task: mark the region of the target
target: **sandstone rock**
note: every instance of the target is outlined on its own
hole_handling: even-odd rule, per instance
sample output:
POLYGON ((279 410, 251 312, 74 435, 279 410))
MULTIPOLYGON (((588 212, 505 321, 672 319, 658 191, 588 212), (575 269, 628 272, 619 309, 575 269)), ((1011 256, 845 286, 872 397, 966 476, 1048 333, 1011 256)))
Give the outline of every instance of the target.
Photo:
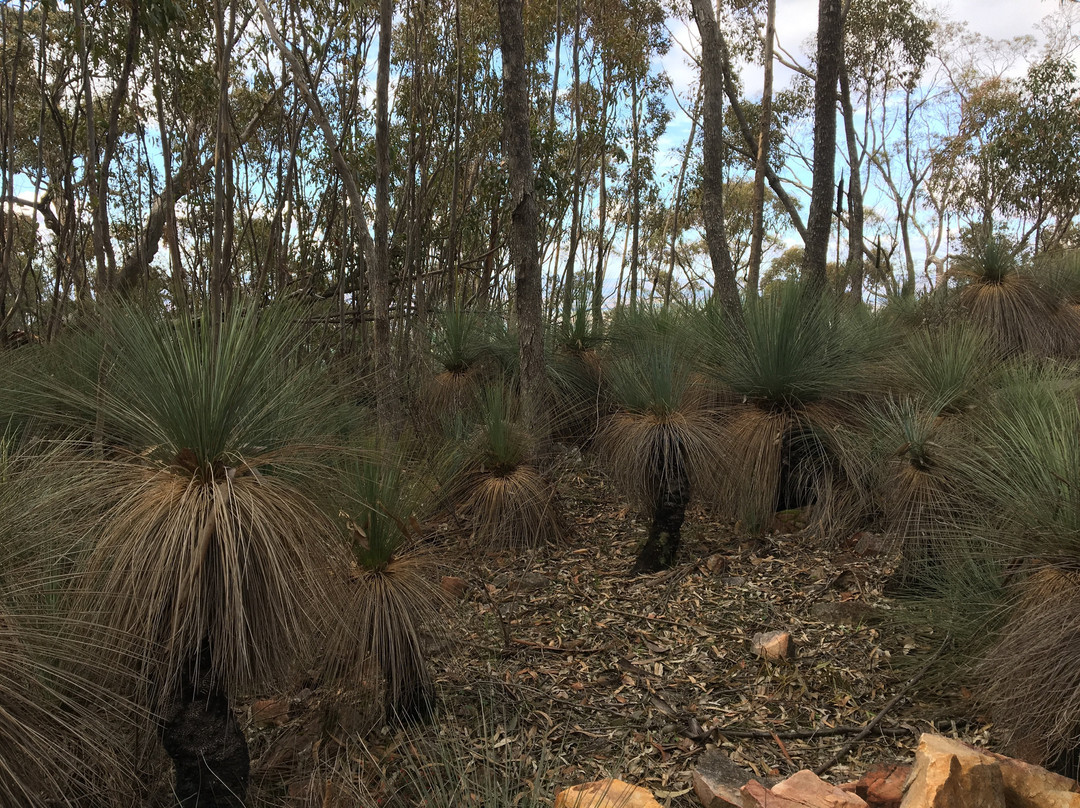
POLYGON ((576 786, 560 791, 556 795, 554 808, 662 808, 647 789, 637 787, 616 779, 606 779, 576 786))
POLYGON ((825 782, 809 770, 802 770, 776 785, 771 790, 773 795, 792 800, 797 804, 811 806, 815 808, 866 808, 867 803, 856 794, 846 792, 836 786, 825 782))
POLYGON ((894 764, 880 764, 872 768, 858 781, 854 784, 856 793, 867 802, 870 808, 898 808, 903 798, 904 785, 911 773, 911 766, 894 764))
POLYGON ((959 742, 938 735, 924 734, 920 739, 913 768, 906 784, 900 808, 1007 808, 1001 769, 992 758, 959 742))
POLYGON ((464 597, 469 587, 468 582, 463 578, 452 576, 443 576, 441 580, 441 589, 444 595, 449 598, 455 600, 459 600, 464 597))
POLYGON ((770 661, 783 661, 793 656, 794 647, 790 633, 786 631, 775 631, 755 634, 752 639, 751 650, 754 654, 770 661))
POLYGON ((866 803, 855 794, 846 792, 839 787, 826 783, 808 770, 804 770, 775 785, 770 791, 757 781, 752 781, 746 784, 741 791, 742 799, 742 808, 866 808, 866 803))
POLYGON ((740 789, 754 776, 751 772, 736 764, 723 752, 716 748, 705 751, 699 758, 693 773, 693 783, 695 793, 704 808, 740 808, 742 804, 740 789))
POLYGON ((1080 808, 1080 785, 1073 779, 1054 773, 1035 765, 1016 759, 990 752, 986 754, 997 762, 1001 770, 1008 808, 1080 808))
POLYGON ((941 736, 926 734, 921 737, 914 767, 906 785, 900 808, 1080 808, 1080 786, 1073 780, 1019 760, 975 748, 941 736))

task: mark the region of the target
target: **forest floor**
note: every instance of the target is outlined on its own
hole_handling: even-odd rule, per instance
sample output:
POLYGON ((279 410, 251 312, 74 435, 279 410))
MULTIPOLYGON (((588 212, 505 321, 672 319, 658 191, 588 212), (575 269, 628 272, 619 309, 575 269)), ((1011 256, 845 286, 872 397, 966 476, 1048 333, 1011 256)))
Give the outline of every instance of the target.
MULTIPOLYGON (((570 529, 568 541, 558 548, 483 556, 447 573, 462 578, 467 588, 443 609, 448 624, 434 634, 432 668, 441 700, 437 721, 427 729, 393 730, 367 718, 367 746, 353 758, 377 759, 373 803, 416 804, 391 798, 395 790, 424 791, 430 787, 416 778, 430 754, 442 760, 437 790, 449 779, 474 780, 472 802, 494 808, 493 788, 512 800, 515 790, 545 792, 609 775, 649 788, 663 805, 695 806, 691 773, 697 756, 712 744, 761 778, 782 778, 802 768, 815 769, 843 752, 824 777, 839 782, 856 779, 875 763, 911 759, 920 732, 935 730, 972 742, 987 743, 990 727, 973 719, 968 689, 921 674, 922 665, 946 640, 929 625, 919 631, 897 618, 897 604, 884 592, 897 560, 873 534, 857 534, 839 548, 826 548, 791 522, 751 539, 697 509, 688 514, 677 566, 650 577, 627 575, 648 526, 587 461, 564 469, 560 490, 570 529), (750 651, 755 633, 788 630, 796 648, 790 660, 766 661, 750 651), (845 751, 848 742, 899 694, 873 731, 845 751)), ((253 777, 266 783, 282 760, 283 729, 297 725, 294 693, 288 718, 253 732, 253 777)), ((312 782, 304 789, 291 788, 299 804, 313 804, 312 782)), ((284 748, 312 755, 312 734, 301 750, 294 734, 284 748)), ((462 804, 445 796, 426 804, 462 804)))

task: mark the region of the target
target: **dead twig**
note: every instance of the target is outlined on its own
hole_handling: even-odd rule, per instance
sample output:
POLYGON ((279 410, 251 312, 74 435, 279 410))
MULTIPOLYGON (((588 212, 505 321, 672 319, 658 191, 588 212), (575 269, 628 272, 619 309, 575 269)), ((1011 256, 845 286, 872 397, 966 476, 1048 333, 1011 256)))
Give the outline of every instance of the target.
POLYGON ((862 731, 842 747, 834 756, 814 770, 815 774, 819 776, 825 773, 840 761, 853 747, 870 734, 885 716, 927 672, 935 660, 939 658, 951 641, 951 636, 947 635, 939 648, 899 690, 889 702, 869 721, 862 731))

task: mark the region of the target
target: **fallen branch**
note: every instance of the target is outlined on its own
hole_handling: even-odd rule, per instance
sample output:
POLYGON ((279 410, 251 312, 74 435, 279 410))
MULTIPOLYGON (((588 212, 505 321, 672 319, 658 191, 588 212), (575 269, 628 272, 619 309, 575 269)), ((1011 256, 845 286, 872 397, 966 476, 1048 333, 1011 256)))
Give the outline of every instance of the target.
POLYGON ((938 649, 900 689, 894 696, 867 724, 862 731, 847 743, 830 759, 813 771, 816 775, 821 776, 845 757, 852 748, 871 733, 884 717, 926 673, 934 662, 939 658, 951 641, 951 636, 947 635, 938 649))

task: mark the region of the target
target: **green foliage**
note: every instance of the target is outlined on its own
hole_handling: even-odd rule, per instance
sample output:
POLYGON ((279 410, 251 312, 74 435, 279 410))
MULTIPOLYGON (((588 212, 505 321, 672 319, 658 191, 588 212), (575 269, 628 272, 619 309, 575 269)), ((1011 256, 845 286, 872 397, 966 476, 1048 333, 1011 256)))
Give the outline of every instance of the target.
POLYGON ((742 324, 721 318, 712 340, 709 373, 731 392, 767 409, 797 408, 852 392, 862 386, 864 363, 881 341, 880 330, 874 322, 846 309, 839 304, 805 293, 803 285, 788 283, 756 300, 747 301, 742 324))

